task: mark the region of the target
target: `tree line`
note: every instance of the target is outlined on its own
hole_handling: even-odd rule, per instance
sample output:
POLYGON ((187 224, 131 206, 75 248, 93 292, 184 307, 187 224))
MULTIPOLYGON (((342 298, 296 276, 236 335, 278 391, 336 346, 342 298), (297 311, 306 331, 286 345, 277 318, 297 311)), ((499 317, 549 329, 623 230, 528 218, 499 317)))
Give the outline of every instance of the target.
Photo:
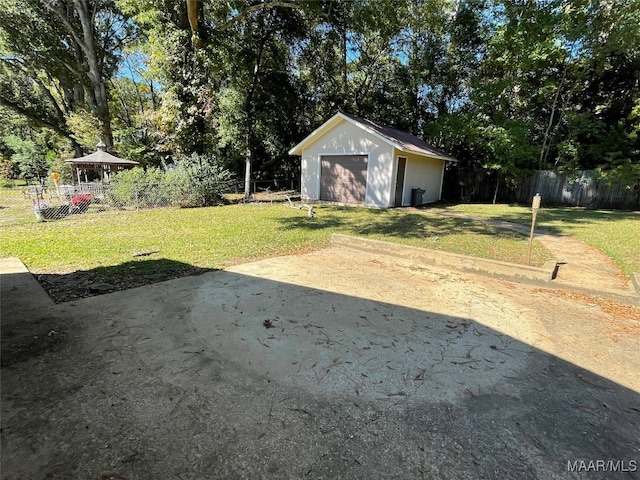
POLYGON ((191 154, 218 159, 239 175, 256 179, 291 178, 299 174, 299 161, 286 152, 336 111, 342 111, 406 130, 459 159, 449 174, 461 179, 490 174, 498 185, 515 186, 521 175, 536 169, 600 169, 602 175, 624 180, 631 186, 640 182, 640 0, 209 0, 0 0, 0 175, 40 175, 50 169, 62 169, 61 160, 93 151, 100 138, 117 154, 147 166, 162 166, 191 154))

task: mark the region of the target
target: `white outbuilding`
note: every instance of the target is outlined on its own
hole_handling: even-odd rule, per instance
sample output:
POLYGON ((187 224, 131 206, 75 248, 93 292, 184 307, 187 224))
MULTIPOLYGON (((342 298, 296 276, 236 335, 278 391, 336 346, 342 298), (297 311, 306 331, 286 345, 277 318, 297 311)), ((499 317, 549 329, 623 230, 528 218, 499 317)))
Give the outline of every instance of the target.
POLYGON ((350 204, 358 204, 383 208, 414 205, 435 202, 441 199, 443 179, 446 161, 455 162, 454 158, 408 133, 344 113, 337 113, 289 151, 289 155, 301 155, 301 197, 305 200, 317 200, 350 204))

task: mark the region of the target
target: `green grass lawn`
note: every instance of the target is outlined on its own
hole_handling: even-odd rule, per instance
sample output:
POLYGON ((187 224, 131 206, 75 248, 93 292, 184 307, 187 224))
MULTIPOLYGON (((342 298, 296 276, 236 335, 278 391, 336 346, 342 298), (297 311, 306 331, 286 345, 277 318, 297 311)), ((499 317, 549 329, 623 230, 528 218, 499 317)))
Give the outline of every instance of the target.
POLYGON ((14 188, 12 189, 0 189, 0 228, 7 225, 30 223, 35 223, 36 219, 33 210, 33 201, 25 196, 20 188, 14 188))
MULTIPOLYGON (((577 208, 543 208, 539 210, 535 227, 572 236, 585 242, 599 249, 611 257, 625 274, 629 275, 633 272, 640 272, 640 212, 597 210, 589 210, 577 208)), ((527 207, 508 205, 474 204, 447 205, 446 210, 480 217, 503 220, 526 225, 531 225, 531 209, 527 207)))
MULTIPOLYGON (((262 203, 191 209, 160 209, 137 211, 110 211, 71 216, 46 223, 0 224, 0 256, 18 256, 35 273, 63 274, 83 270, 96 269, 104 280, 125 275, 149 276, 149 281, 158 281, 197 269, 215 269, 252 259, 306 251, 328 245, 331 233, 343 233, 523 264, 527 263, 527 239, 512 232, 496 228, 482 222, 395 210, 385 210, 318 205, 315 218, 307 218, 305 210, 298 210, 281 203, 262 203), (147 257, 133 257, 137 252, 160 251, 147 257)), ((533 249, 532 264, 541 266, 550 256, 549 252, 536 242, 533 249)))

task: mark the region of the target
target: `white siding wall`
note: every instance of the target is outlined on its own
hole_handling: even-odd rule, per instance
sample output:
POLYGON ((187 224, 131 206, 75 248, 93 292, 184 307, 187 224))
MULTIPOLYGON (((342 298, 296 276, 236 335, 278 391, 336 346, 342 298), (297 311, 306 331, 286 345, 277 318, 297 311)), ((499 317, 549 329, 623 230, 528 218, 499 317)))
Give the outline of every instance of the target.
POLYGON ((392 187, 395 181, 392 177, 393 165, 393 149, 390 145, 349 122, 343 121, 327 132, 319 137, 308 147, 303 150, 301 168, 301 195, 303 199, 318 200, 320 192, 320 156, 325 155, 343 155, 347 154, 360 155, 369 155, 367 182, 367 188, 365 204, 370 206, 389 207, 391 203, 392 187))
POLYGON ((320 174, 320 164, 315 155, 311 152, 307 150, 303 150, 301 161, 301 198, 305 200, 319 200, 319 190, 320 186, 319 182, 320 174))
POLYGON ((396 150, 395 156, 406 156, 407 162, 403 199, 403 205, 407 206, 411 204, 411 192, 413 188, 420 188, 424 190, 423 203, 431 203, 440 200, 441 194, 441 186, 442 178, 445 162, 441 160, 428 158, 415 155, 402 153, 396 150))

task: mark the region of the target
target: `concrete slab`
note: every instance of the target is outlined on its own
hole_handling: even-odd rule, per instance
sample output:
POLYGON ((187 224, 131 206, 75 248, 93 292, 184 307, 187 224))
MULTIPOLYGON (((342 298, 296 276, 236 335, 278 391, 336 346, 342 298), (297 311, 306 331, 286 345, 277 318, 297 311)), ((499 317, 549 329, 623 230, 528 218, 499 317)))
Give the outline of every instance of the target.
POLYGON ((595 279, 591 277, 584 278, 578 283, 556 277, 559 267, 558 262, 554 260, 549 260, 540 268, 463 255, 388 242, 339 234, 333 234, 331 238, 332 245, 380 255, 385 255, 426 266, 442 267, 460 272, 481 274, 493 278, 511 281, 522 282, 557 289, 561 289, 608 299, 632 305, 640 305, 640 295, 629 285, 625 288, 612 289, 608 282, 594 283, 595 279))
POLYGON ((2 319, 2 478, 390 478, 582 478, 583 473, 569 471, 574 462, 611 459, 629 470, 639 453, 640 358, 640 314, 632 306, 610 311, 608 305, 572 300, 552 290, 455 272, 333 247, 306 255, 275 258, 196 276, 57 305, 25 321, 2 319))
MULTIPOLYGON (((535 232, 535 238, 555 256, 556 266, 552 287, 589 295, 593 295, 633 305, 640 305, 640 289, 635 286, 634 279, 637 274, 633 274, 630 279, 623 274, 611 258, 596 248, 572 237, 537 228, 535 232)), ((525 236, 529 236, 531 227, 500 220, 473 216, 436 208, 431 208, 424 210, 411 207, 406 209, 420 213, 470 219, 487 223, 502 228, 517 232, 525 236)))
POLYGON ((51 306, 55 304, 21 260, 15 257, 5 257, 0 259, 0 317, 24 314, 30 310, 51 306))
POLYGON ((634 272, 631 277, 633 286, 638 296, 640 296, 640 273, 636 272, 634 272))
POLYGON ((546 262, 542 268, 514 264, 495 260, 479 258, 441 251, 364 238, 332 233, 331 244, 342 247, 349 248, 371 253, 391 256, 428 266, 442 267, 462 272, 477 273, 505 280, 516 281, 548 286, 553 279, 557 266, 557 262, 553 260, 546 262))

